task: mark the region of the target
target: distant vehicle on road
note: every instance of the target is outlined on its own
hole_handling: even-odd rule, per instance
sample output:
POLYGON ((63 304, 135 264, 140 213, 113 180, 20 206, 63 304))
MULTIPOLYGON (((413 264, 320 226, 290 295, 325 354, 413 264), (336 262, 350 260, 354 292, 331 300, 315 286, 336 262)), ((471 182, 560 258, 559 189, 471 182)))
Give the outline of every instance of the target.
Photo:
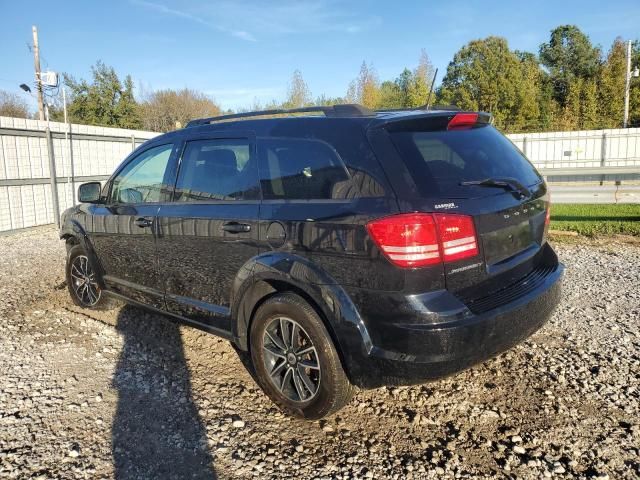
POLYGON ((293 415, 313 420, 334 413, 348 402, 355 388, 373 388, 384 385, 413 384, 450 375, 510 348, 543 326, 558 302, 563 268, 547 239, 550 203, 545 182, 528 160, 491 123, 487 113, 441 110, 371 111, 355 104, 230 115, 193 121, 186 128, 151 139, 127 157, 103 187, 94 181, 79 186, 80 205, 63 212, 61 235, 68 249, 66 276, 73 302, 87 308, 101 308, 109 295, 156 311, 230 340, 239 349, 249 353, 259 385, 282 410, 293 415))

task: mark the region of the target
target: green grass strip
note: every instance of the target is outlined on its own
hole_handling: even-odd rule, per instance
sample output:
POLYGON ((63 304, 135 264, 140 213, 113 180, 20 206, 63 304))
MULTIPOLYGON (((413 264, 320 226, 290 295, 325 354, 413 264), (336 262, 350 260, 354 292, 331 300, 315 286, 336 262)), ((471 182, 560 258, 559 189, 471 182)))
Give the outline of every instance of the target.
POLYGON ((593 237, 602 235, 621 234, 640 236, 640 204, 553 204, 551 210, 551 220, 550 229, 555 230, 573 231, 586 236, 593 237))

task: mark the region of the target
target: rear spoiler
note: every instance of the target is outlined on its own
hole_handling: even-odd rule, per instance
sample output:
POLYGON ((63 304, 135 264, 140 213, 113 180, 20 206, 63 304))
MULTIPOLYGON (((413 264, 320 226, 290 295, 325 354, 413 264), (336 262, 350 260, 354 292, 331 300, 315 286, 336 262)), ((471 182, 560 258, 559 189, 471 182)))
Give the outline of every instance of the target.
POLYGON ((425 131, 448 130, 456 130, 467 129, 492 123, 492 115, 485 112, 457 111, 432 111, 421 114, 393 117, 386 119, 373 127, 384 128, 390 132, 401 131, 425 131))

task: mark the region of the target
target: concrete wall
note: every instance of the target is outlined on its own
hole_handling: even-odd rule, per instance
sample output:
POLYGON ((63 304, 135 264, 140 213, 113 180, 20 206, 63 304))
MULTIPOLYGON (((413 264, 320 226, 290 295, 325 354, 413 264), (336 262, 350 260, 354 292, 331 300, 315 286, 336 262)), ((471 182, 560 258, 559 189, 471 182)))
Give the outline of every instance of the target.
MULTIPOLYGON (((640 128, 589 131, 532 133, 509 135, 509 137, 547 177, 550 182, 579 182, 615 180, 626 182, 640 178, 640 128), (632 167, 638 166, 637 173, 612 175, 553 175, 553 169, 576 169, 592 167, 632 167)), ((0 117, 0 232, 46 224, 54 222, 53 203, 51 195, 49 158, 45 130, 48 123, 41 121, 0 117)), ((80 125, 71 125, 71 141, 65 138, 66 124, 50 122, 52 135, 60 212, 72 205, 78 184, 90 180, 104 180, 135 147, 159 134, 152 132, 80 125)))

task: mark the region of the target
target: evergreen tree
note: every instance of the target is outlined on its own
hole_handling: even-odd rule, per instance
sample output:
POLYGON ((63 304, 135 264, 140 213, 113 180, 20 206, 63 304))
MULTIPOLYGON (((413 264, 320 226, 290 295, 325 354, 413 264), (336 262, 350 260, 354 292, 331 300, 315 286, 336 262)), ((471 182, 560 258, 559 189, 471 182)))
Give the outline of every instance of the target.
POLYGON ((627 49, 626 42, 619 38, 617 38, 612 45, 600 70, 598 78, 598 112, 600 119, 596 128, 619 128, 622 126, 624 113, 624 96, 626 68, 626 53, 627 49))
MULTIPOLYGON (((85 80, 76 81, 71 75, 64 74, 64 81, 69 90, 71 100, 68 106, 69 119, 75 123, 126 128, 141 128, 138 106, 133 95, 133 83, 129 75, 125 79, 124 85, 119 79, 113 67, 109 67, 99 61, 92 68, 93 83, 89 83, 85 80)), ((55 117, 61 117, 61 112, 56 110, 55 117)))

